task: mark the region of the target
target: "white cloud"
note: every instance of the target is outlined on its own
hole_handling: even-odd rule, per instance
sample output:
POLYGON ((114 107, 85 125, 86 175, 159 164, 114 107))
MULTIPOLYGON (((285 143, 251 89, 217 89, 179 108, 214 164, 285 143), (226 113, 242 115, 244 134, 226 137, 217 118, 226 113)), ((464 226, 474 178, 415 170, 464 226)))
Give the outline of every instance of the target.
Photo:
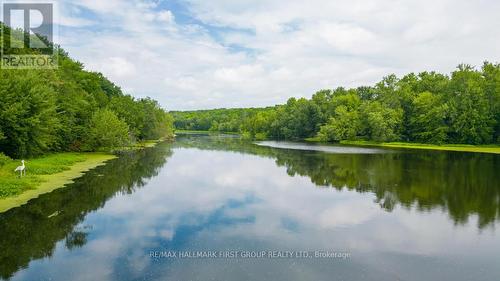
POLYGON ((106 63, 106 64, 99 66, 98 68, 107 73, 110 73, 111 76, 120 78, 123 77, 130 77, 137 74, 135 65, 126 59, 125 58, 117 57, 110 57, 106 63))
POLYGON ((179 109, 270 105, 283 102, 290 96, 310 96, 316 90, 341 86, 356 86, 374 83, 389 73, 402 74, 427 70, 448 72, 461 62, 481 65, 483 60, 500 61, 500 32, 497 28, 500 24, 496 11, 500 10, 500 2, 489 0, 475 2, 465 1, 437 0, 430 3, 415 0, 375 1, 311 1, 306 4, 298 0, 209 1, 187 0, 181 3, 187 8, 189 20, 180 21, 177 9, 164 9, 158 1, 78 0, 64 3, 61 18, 71 18, 73 22, 66 20, 70 26, 79 26, 79 30, 67 28, 62 32, 63 46, 90 69, 103 72, 123 88, 136 89, 135 95, 142 96, 148 95, 158 100, 168 109, 179 109), (91 11, 94 15, 88 16, 83 11, 91 11))
POLYGON ((157 19, 164 22, 171 24, 173 24, 175 22, 175 18, 171 11, 167 11, 169 10, 165 11, 162 11, 158 13, 157 19))

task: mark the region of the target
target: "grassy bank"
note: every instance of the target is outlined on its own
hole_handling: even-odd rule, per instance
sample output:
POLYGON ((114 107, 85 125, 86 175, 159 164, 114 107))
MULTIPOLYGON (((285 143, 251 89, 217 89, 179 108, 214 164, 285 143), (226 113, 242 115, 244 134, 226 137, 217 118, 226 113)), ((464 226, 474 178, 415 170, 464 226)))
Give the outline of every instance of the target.
POLYGON ((102 153, 57 153, 38 158, 26 160, 26 176, 19 178, 19 174, 14 173, 14 169, 21 164, 19 160, 11 160, 4 164, 0 169, 0 212, 3 212, 26 203, 31 199, 35 198, 42 194, 50 192, 67 184, 72 182, 72 180, 81 176, 84 172, 103 164, 108 160, 115 158, 114 155, 102 153))
POLYGON ((166 139, 159 139, 157 140, 151 140, 141 141, 129 146, 117 148, 113 150, 112 149, 112 153, 116 153, 122 151, 139 150, 141 149, 154 147, 158 144, 164 141, 166 141, 166 139))
POLYGON ((487 153, 500 154, 500 146, 494 145, 453 145, 455 144, 437 145, 427 144, 413 143, 395 142, 381 143, 366 141, 341 141, 341 144, 367 146, 387 147, 394 148, 424 149, 431 150, 453 151, 466 152, 487 153))
MULTIPOLYGON (((368 141, 341 141, 340 144, 350 145, 383 147, 396 148, 421 149, 432 150, 451 151, 466 152, 485 153, 500 154, 500 145, 475 145, 453 144, 440 145, 426 144, 416 143, 394 142, 389 142, 385 143, 368 141)), ((209 131, 176 130, 176 133, 183 134, 194 134, 198 133, 207 134, 231 134, 238 135, 238 133, 225 133, 209 131)), ((309 138, 304 141, 311 142, 323 142, 316 138, 309 138)))

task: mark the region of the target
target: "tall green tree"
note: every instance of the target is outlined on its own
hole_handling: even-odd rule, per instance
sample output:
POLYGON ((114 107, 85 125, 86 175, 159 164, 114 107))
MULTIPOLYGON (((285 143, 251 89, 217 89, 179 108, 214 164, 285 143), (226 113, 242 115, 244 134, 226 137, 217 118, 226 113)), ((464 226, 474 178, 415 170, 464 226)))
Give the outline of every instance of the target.
POLYGON ((329 122, 323 126, 322 126, 318 135, 322 141, 333 141, 350 140, 354 140, 357 136, 360 131, 361 127, 359 112, 356 110, 349 110, 345 105, 341 105, 335 109, 335 116, 330 118, 329 122))
POLYGON ((33 70, 13 71, 0 70, 0 129, 2 137, 0 137, 0 147, 1 151, 12 157, 36 156, 50 150, 54 145, 57 138, 55 134, 59 126, 56 110, 55 97, 56 93, 50 85, 46 83, 47 79, 51 79, 53 73, 33 70))
POLYGON ((449 97, 451 125, 451 129, 450 136, 452 141, 456 143, 479 144, 488 143, 492 141, 493 134, 494 120, 488 105, 488 100, 485 91, 485 82, 483 76, 468 65, 460 65, 458 69, 452 73, 452 78, 450 82, 449 97))
POLYGON ((332 108, 334 108, 334 112, 332 116, 326 124, 322 126, 318 135, 321 140, 326 141, 354 140, 360 133, 361 129, 361 121, 359 111, 359 107, 361 104, 361 100, 355 90, 346 91, 342 89, 336 89, 330 102, 332 108))
POLYGON ((488 102, 488 106, 490 113, 493 118, 495 123, 494 128, 494 141, 500 144, 500 64, 494 64, 487 62, 485 62, 482 68, 482 73, 485 80, 484 91, 488 102))
POLYGON ((371 140, 383 142, 392 141, 397 141, 401 139, 401 133, 400 131, 403 115, 402 109, 393 109, 385 107, 378 101, 366 102, 361 106, 360 110, 362 113, 362 121, 366 136, 371 140))
POLYGON ((94 113, 88 125, 84 148, 91 151, 100 150, 107 150, 125 146, 129 144, 130 140, 129 135, 129 128, 126 122, 118 118, 114 112, 108 109, 101 109, 94 113))
POLYGON ((145 114, 144 124, 141 131, 140 135, 140 139, 145 140, 154 140, 167 137, 173 134, 173 118, 162 109, 158 103, 158 102, 149 98, 139 100, 139 104, 143 107, 142 108, 145 114))
MULTIPOLYGON (((131 135, 135 138, 138 139, 142 138, 145 125, 146 121, 146 111, 142 104, 136 101, 132 96, 128 95, 113 95, 108 105, 108 108, 115 112, 119 118, 125 121, 129 126, 131 135)), ((149 120, 149 122, 153 122, 155 120, 149 120)))
POLYGON ((412 99, 412 109, 410 121, 411 135, 412 139, 418 142, 427 143, 434 143, 439 144, 446 143, 448 136, 449 127, 447 123, 448 111, 448 105, 441 100, 439 96, 429 92, 423 92, 412 99))
POLYGON ((319 130, 319 122, 321 119, 321 111, 318 105, 313 102, 309 101, 304 98, 298 99, 292 98, 288 100, 287 104, 279 108, 278 111, 277 118, 275 126, 279 127, 279 134, 278 138, 293 139, 307 138, 315 135, 319 130))

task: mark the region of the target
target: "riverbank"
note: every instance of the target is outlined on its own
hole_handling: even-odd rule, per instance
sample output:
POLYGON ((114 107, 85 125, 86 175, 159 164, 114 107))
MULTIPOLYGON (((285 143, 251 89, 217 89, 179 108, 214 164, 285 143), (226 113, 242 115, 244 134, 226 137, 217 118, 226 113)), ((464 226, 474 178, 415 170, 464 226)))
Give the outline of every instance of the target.
POLYGON ((104 164, 107 161, 117 157, 115 155, 102 153, 58 153, 26 161, 26 176, 21 178, 12 171, 21 163, 14 159, 0 168, 0 213, 27 203, 30 200, 37 197, 42 194, 47 193, 73 182, 73 180, 81 176, 87 171, 104 164))
POLYGON ((485 153, 500 154, 500 146, 494 145, 457 145, 453 144, 439 145, 413 143, 395 142, 381 143, 366 141, 341 141, 340 144, 363 146, 387 147, 392 148, 424 149, 429 150, 451 151, 466 152, 485 153))
MULTIPOLYGON (((416 143, 394 142, 383 143, 378 142, 366 141, 342 141, 339 143, 344 145, 367 146, 395 148, 420 149, 433 150, 449 151, 466 152, 483 153, 500 154, 500 146, 496 145, 474 145, 452 144, 440 145, 426 144, 416 143)), ((178 130, 175 131, 181 134, 231 134, 238 135, 238 133, 226 133, 207 131, 178 130)), ((310 142, 320 143, 321 141, 316 138, 308 138, 303 141, 310 142)), ((332 144, 331 142, 326 144, 332 144)))
POLYGON ((184 134, 221 134, 234 135, 238 135, 241 133, 235 132, 225 132, 215 131, 197 130, 175 130, 175 133, 184 134))
POLYGON ((173 136, 171 139, 164 139, 164 138, 156 140, 151 140, 141 141, 134 144, 130 146, 118 148, 112 151, 114 152, 114 153, 122 151, 138 150, 146 148, 150 148, 154 147, 158 144, 165 141, 169 140, 173 140, 173 136))
MULTIPOLYGON (((47 193, 71 183, 77 178, 81 177, 84 173, 99 166, 104 165, 107 161, 117 157, 114 153, 57 153, 48 155, 33 159, 26 160, 26 176, 20 178, 18 174, 14 173, 15 168, 21 164, 19 160, 10 160, 2 166, 0 166, 0 213, 27 203, 30 200, 36 198, 42 194, 47 193)), ((118 149, 113 152, 116 153, 120 151, 140 150, 153 147, 167 139, 160 139, 158 140, 150 140, 139 142, 131 146, 118 149)))

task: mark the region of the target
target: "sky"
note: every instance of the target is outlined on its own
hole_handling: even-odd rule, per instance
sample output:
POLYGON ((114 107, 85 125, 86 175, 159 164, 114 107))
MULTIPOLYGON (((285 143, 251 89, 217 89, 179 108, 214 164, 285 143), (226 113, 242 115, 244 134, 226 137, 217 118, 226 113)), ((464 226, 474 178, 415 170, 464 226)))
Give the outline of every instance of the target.
POLYGON ((347 1, 291 0, 59 0, 59 40, 61 45, 71 56, 84 64, 87 70, 101 72, 127 93, 137 97, 149 96, 159 101, 164 108, 172 110, 268 106, 286 102, 289 97, 309 97, 318 90, 366 85, 372 85, 387 75, 393 73, 399 76, 412 72, 429 71, 452 72, 460 62, 480 67, 485 60, 500 62, 500 0, 436 0, 432 1, 412 0, 351 0, 347 1))

